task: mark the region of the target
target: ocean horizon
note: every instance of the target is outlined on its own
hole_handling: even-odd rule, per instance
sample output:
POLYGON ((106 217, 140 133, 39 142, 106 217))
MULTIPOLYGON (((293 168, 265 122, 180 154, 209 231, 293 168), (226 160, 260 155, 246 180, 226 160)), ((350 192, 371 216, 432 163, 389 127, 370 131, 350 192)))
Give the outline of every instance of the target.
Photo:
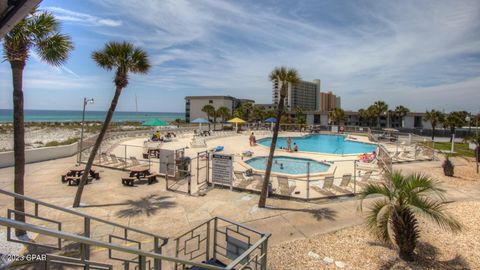
MULTIPOLYGON (((80 122, 82 119, 82 111, 72 110, 25 110, 25 122, 80 122)), ((131 121, 135 121, 142 122, 153 118, 157 118, 164 121, 172 121, 176 119, 185 119, 185 114, 182 112, 141 112, 119 111, 115 111, 112 121, 116 122, 131 121)), ((85 121, 104 121, 106 115, 106 111, 85 111, 85 121)), ((0 109, 0 123, 4 123, 13 122, 13 110, 9 109, 0 109)))

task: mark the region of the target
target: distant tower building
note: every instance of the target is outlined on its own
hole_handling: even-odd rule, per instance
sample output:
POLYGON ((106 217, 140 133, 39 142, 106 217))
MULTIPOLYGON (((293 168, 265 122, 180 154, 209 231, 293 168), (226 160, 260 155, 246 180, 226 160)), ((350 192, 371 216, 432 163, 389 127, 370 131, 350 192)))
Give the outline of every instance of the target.
POLYGON ((341 106, 341 98, 336 96, 330 91, 328 92, 324 92, 320 93, 320 106, 319 111, 322 112, 327 112, 332 110, 335 108, 340 108, 341 106))
MULTIPOLYGON (((285 100, 286 111, 292 111, 297 107, 304 111, 315 111, 319 110, 320 90, 320 85, 321 81, 317 79, 312 81, 314 82, 303 81, 293 84, 289 83, 287 89, 287 94, 285 100)), ((282 86, 281 82, 274 81, 272 87, 272 100, 273 104, 278 104, 280 97, 280 91, 282 86)))

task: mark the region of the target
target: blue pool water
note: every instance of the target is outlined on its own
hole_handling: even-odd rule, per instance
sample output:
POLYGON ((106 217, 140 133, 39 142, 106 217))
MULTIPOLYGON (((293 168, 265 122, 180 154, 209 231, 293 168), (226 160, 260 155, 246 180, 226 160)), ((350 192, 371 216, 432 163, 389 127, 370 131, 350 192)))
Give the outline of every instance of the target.
MULTIPOLYGON (((310 163, 310 173, 314 173, 325 172, 329 169, 330 165, 324 163, 309 159, 297 158, 281 156, 275 156, 273 159, 272 170, 273 172, 291 174, 307 174, 307 163, 310 163)), ((265 170, 268 157, 257 157, 244 161, 252 167, 258 170, 265 170)))
MULTIPOLYGON (((293 147, 293 143, 297 143, 299 151, 315 152, 333 154, 350 154, 371 153, 372 151, 376 151, 377 145, 347 140, 345 140, 346 136, 338 135, 313 134, 308 136, 298 137, 291 137, 292 143, 292 149, 293 147)), ((281 147, 286 148, 287 146, 287 137, 279 137, 277 143, 277 148, 281 147)), ((259 144, 270 147, 271 143, 271 138, 266 138, 258 140, 259 144)))

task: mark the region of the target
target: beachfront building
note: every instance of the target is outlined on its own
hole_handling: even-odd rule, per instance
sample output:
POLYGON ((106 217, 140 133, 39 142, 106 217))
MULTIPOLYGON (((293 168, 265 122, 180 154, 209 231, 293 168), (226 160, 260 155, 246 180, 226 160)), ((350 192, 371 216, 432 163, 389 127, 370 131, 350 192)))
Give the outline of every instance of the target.
MULTIPOLYGON (((186 122, 198 118, 208 118, 207 114, 204 112, 202 110, 205 105, 212 105, 216 109, 223 107, 228 108, 232 113, 241 103, 254 103, 254 100, 246 99, 240 99, 230 96, 186 96, 185 99, 185 114, 186 122)), ((219 121, 221 119, 216 119, 219 121)))
POLYGON ((329 92, 321 92, 320 95, 320 103, 318 111, 323 112, 327 112, 332 110, 335 108, 341 108, 341 98, 332 93, 332 91, 327 91, 329 92))
POLYGON ((267 111, 276 110, 276 104, 254 104, 254 106, 262 110, 267 111))
MULTIPOLYGON (((287 94, 285 101, 286 111, 293 111, 297 107, 304 111, 319 111, 320 91, 320 80, 317 79, 312 82, 306 81, 301 81, 295 84, 288 83, 287 94)), ((272 86, 272 104, 278 104, 280 97, 280 91, 282 86, 281 82, 273 81, 272 86)))
MULTIPOLYGON (((389 127, 393 128, 412 129, 433 129, 430 121, 425 120, 426 113, 416 112, 409 112, 403 117, 393 114, 380 116, 380 127, 383 128, 389 127)), ((345 111, 345 120, 340 122, 342 125, 363 127, 372 126, 377 126, 376 122, 376 118, 365 119, 361 117, 358 111, 345 111)), ((306 120, 308 125, 321 125, 326 126, 330 124, 328 111, 321 111, 319 112, 311 111, 306 113, 306 120)))

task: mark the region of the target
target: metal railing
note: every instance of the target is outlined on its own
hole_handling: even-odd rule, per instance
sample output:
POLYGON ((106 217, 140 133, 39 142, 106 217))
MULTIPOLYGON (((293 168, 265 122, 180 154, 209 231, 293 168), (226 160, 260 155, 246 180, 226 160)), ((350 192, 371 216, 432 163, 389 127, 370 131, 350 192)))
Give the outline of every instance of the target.
POLYGON ((143 270, 150 269, 159 270, 163 268, 170 269, 175 268, 188 269, 192 267, 196 269, 228 270, 233 269, 253 269, 266 270, 267 260, 267 245, 270 234, 259 232, 249 227, 222 217, 215 217, 175 239, 175 256, 162 255, 162 247, 167 244, 168 238, 159 236, 140 230, 98 218, 69 209, 47 203, 22 195, 0 189, 1 194, 33 203, 34 214, 29 214, 8 209, 8 217, 0 217, 0 225, 7 227, 8 240, 28 245, 40 245, 34 242, 16 240, 10 237, 12 229, 20 230, 37 233, 41 235, 58 239, 58 245, 55 249, 62 250, 62 240, 80 244, 80 258, 62 256, 54 254, 46 254, 45 269, 54 269, 55 265, 81 267, 85 269, 109 269, 116 268, 114 264, 120 262, 124 269, 128 270, 133 265, 135 269, 143 270), (180 255, 180 240, 190 235, 190 240, 198 237, 193 235, 200 229, 207 227, 208 245, 200 253, 208 255, 203 261, 198 258, 186 258, 180 255), (57 216, 55 223, 58 227, 54 229, 45 224, 53 220, 40 216, 40 206, 47 208, 50 215, 53 210, 57 210, 83 218, 83 233, 67 232, 62 230, 61 219, 57 216), (108 235, 109 241, 94 239, 91 234, 91 222, 110 225, 120 229, 122 236, 112 234, 108 235), (153 238, 153 248, 146 248, 142 244, 147 242, 130 238, 132 231, 153 238), (92 261, 90 257, 90 250, 94 247, 98 248, 96 254, 100 251, 108 252, 108 259, 101 259, 101 263, 92 261), (26 215, 29 219, 38 219, 43 222, 36 224, 13 220, 12 214, 26 215), (248 241, 243 241, 237 237, 243 235, 248 241), (113 239, 121 240, 121 243, 114 243, 113 239), (121 254, 120 256, 111 256, 114 252, 121 254), (134 248, 127 243, 135 243, 134 248))
MULTIPOLYGON (((168 238, 130 227, 99 218, 70 209, 65 208, 31 198, 26 196, 0 189, 0 194, 1 194, 33 204, 33 213, 22 212, 11 209, 7 209, 7 220, 11 220, 13 215, 18 216, 23 216, 29 219, 35 220, 39 220, 45 223, 56 224, 58 234, 64 233, 64 227, 62 227, 62 222, 44 217, 46 215, 52 215, 52 212, 56 210, 76 217, 82 219, 83 227, 81 234, 85 237, 90 239, 93 227, 92 223, 96 223, 95 225, 102 225, 112 226, 115 230, 111 230, 123 234, 119 237, 125 241, 133 241, 135 237, 143 240, 150 237, 153 241, 153 245, 152 249, 157 253, 161 253, 162 247, 166 245, 168 241, 168 238), (45 215, 40 214, 40 206, 46 208, 45 215)), ((62 244, 60 240, 63 237, 57 237, 59 238, 56 246, 40 244, 12 238, 11 235, 11 228, 7 226, 7 240, 13 242, 29 245, 51 248, 58 250, 62 250, 62 244)), ((89 261, 90 257, 90 245, 80 245, 80 259, 89 261)), ((116 236, 110 233, 110 242, 112 241, 111 236, 116 236)), ((154 263, 159 265, 159 260, 154 263)), ((28 226, 32 224, 24 224, 28 226)))
MULTIPOLYGON (((267 247, 270 234, 266 234, 244 225, 239 224, 231 220, 220 217, 215 217, 197 226, 188 232, 181 235, 175 239, 176 246, 174 255, 178 258, 184 258, 191 261, 198 261, 221 265, 227 269, 242 269, 263 270, 267 269, 267 247)), ((185 269, 184 265, 176 264, 174 270, 185 269)))

